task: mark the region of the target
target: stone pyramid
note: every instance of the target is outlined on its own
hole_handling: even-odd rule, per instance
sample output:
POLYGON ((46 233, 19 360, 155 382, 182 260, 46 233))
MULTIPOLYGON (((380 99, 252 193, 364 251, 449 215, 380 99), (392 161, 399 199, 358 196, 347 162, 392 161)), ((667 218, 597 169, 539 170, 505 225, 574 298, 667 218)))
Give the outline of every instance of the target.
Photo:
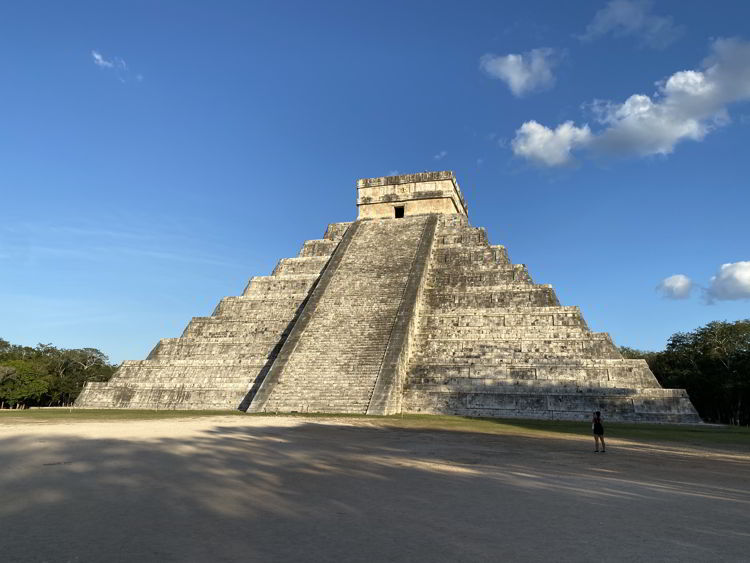
POLYGON ((358 180, 358 220, 328 225, 323 239, 306 241, 297 257, 281 259, 271 276, 252 277, 242 296, 223 298, 211 316, 193 318, 180 338, 162 339, 144 361, 125 361, 108 383, 88 383, 75 405, 93 408, 232 409, 254 412, 314 412, 371 414, 424 413, 555 419, 581 419, 600 409, 609 420, 693 423, 701 421, 684 390, 662 389, 644 361, 623 359, 608 334, 590 332, 578 307, 561 306, 551 285, 534 284, 525 266, 511 264, 504 246, 490 245, 485 230, 469 225, 467 207, 453 172, 436 172, 358 180))

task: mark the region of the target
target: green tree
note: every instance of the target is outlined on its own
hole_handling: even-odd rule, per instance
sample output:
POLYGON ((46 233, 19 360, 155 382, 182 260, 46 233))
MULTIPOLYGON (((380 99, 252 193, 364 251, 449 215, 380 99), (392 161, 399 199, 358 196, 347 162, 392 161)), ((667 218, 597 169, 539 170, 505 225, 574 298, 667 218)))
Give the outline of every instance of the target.
POLYGON ((49 344, 40 344, 35 347, 14 345, 0 338, 0 407, 21 405, 26 406, 60 406, 72 403, 81 391, 87 381, 107 381, 117 368, 110 364, 106 355, 94 348, 72 349, 62 349, 49 344))
POLYGON ((35 362, 28 360, 11 360, 0 367, 0 401, 7 403, 10 407, 23 406, 36 402, 47 392, 48 386, 44 373, 39 371, 39 367, 35 362))
POLYGON ((679 332, 671 335, 665 350, 661 352, 650 352, 621 348, 624 358, 645 358, 651 370, 664 387, 685 388, 703 420, 733 424, 750 425, 750 318, 733 322, 715 321, 689 332, 679 332))

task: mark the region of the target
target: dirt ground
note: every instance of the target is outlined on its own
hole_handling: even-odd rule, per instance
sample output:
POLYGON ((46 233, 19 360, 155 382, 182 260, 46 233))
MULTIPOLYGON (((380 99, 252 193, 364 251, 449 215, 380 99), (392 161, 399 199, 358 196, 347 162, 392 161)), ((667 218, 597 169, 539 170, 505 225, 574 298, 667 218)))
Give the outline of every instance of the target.
POLYGON ((0 425, 0 558, 4 561, 502 561, 748 561, 750 557, 750 454, 690 447, 662 447, 636 442, 611 442, 607 454, 594 454, 589 437, 520 436, 385 427, 362 420, 207 416, 207 418, 0 425))

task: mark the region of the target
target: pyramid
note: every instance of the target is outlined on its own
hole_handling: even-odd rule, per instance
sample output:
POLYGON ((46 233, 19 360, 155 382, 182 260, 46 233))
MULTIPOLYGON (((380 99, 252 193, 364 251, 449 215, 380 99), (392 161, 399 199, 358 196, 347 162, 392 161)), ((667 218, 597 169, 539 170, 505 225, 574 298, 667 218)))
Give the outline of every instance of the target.
POLYGON ((223 298, 210 317, 193 317, 181 337, 162 339, 145 360, 124 362, 108 383, 88 383, 75 404, 83 408, 236 409, 251 412, 313 412, 370 414, 421 413, 550 419, 582 419, 599 409, 610 420, 689 423, 701 422, 684 389, 662 389, 644 360, 624 360, 608 334, 590 332, 578 307, 561 306, 551 285, 534 283, 524 265, 510 263, 505 246, 491 245, 484 229, 470 226, 467 206, 453 172, 444 171, 358 180, 357 185, 357 221, 329 224, 322 239, 306 241, 297 257, 281 259, 271 275, 252 278, 241 296, 223 298))

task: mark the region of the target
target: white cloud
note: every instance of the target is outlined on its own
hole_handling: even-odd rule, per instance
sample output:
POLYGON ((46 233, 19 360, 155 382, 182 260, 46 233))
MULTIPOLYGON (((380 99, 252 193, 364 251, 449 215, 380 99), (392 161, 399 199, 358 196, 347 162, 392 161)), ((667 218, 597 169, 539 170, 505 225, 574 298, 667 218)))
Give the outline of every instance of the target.
POLYGON ((440 160, 447 156, 447 151, 443 150, 433 156, 434 159, 436 160, 440 160))
POLYGON ((750 299, 750 261, 738 261, 740 262, 722 264, 717 274, 710 279, 710 284, 706 291, 706 296, 709 301, 718 300, 731 300, 750 299))
POLYGON ((688 277, 682 274, 677 274, 668 277, 661 281, 656 290, 661 293, 663 297, 671 299, 685 299, 689 297, 694 286, 692 280, 688 277))
POLYGON ((92 50, 91 53, 95 65, 104 68, 112 68, 115 66, 113 62, 105 59, 98 51, 92 50))
MULTIPOLYGON (((614 155, 637 155, 641 156, 670 154, 680 142, 687 140, 700 141, 712 131, 729 123, 728 105, 736 102, 750 100, 750 43, 736 38, 715 40, 712 44, 710 56, 704 60, 701 70, 682 70, 657 83, 657 92, 651 96, 644 94, 634 94, 621 103, 597 100, 589 104, 601 129, 590 134, 584 143, 572 143, 568 149, 584 146, 596 152, 614 155)), ((515 141, 528 135, 527 129, 530 122, 540 129, 551 133, 549 128, 532 121, 523 124, 516 132, 513 148, 515 154, 549 166, 565 164, 570 158, 559 158, 559 150, 553 146, 549 148, 554 152, 548 157, 538 152, 523 151, 524 144, 515 141)), ((574 129, 578 129, 570 122, 565 123, 574 129)))
POLYGON ((557 166, 567 164, 572 160, 571 153, 572 149, 587 144, 591 138, 591 133, 588 125, 578 128, 570 121, 563 123, 553 130, 542 125, 533 120, 524 123, 516 132, 515 137, 511 143, 514 154, 518 155, 547 166, 557 166))
POLYGON ((548 89, 554 85, 555 79, 552 69, 558 64, 559 54, 552 48, 539 48, 520 54, 511 54, 503 55, 485 54, 480 59, 480 67, 488 76, 504 81, 515 96, 520 97, 528 93, 548 89))
POLYGON ((659 49, 666 47, 678 39, 684 33, 684 26, 675 25, 671 16, 659 16, 651 13, 651 2, 643 0, 612 0, 603 8, 598 11, 584 33, 578 38, 584 41, 591 41, 602 37, 610 33, 616 37, 629 36, 635 36, 641 45, 659 49))
POLYGON ((91 53, 92 58, 95 65, 103 69, 113 72, 117 79, 121 82, 125 83, 132 79, 138 82, 142 82, 144 78, 142 74, 133 74, 125 60, 119 57, 114 57, 109 59, 96 50, 92 50, 91 53))

